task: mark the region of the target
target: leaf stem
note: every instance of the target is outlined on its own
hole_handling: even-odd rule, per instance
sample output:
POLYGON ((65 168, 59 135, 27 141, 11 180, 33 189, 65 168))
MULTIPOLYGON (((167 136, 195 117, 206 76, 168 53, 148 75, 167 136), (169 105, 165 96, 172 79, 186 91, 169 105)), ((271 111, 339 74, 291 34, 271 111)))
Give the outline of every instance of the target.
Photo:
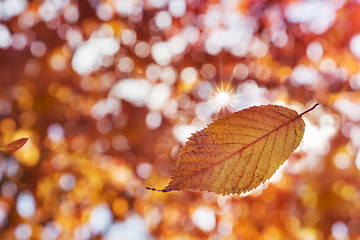
POLYGON ((319 104, 320 103, 316 103, 313 107, 305 111, 298 116, 301 116, 311 111, 316 108, 319 104))
POLYGON ((164 192, 169 192, 164 189, 160 190, 155 188, 151 188, 147 186, 146 185, 145 189, 153 191, 164 192))

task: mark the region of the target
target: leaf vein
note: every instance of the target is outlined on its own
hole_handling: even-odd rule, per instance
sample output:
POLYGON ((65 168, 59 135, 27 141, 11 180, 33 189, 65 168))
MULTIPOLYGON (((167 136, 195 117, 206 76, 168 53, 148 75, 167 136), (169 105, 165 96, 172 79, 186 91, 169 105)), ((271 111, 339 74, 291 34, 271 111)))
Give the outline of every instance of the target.
MULTIPOLYGON (((263 125, 275 128, 278 126, 274 126, 260 121, 255 119, 250 118, 245 116, 242 116, 240 117, 250 121, 254 121, 252 122, 263 124, 263 125)), ((266 131, 268 131, 267 129, 266 131)))
MULTIPOLYGON (((269 115, 264 113, 260 111, 257 111, 253 110, 253 112, 258 113, 258 114, 266 116, 274 119, 279 121, 283 123, 287 122, 280 119, 275 116, 269 115)), ((291 118, 285 115, 282 116, 284 116, 288 119, 292 119, 291 118)), ((275 111, 273 112, 277 113, 279 112, 275 111)))
POLYGON ((281 115, 289 119, 292 119, 293 116, 289 116, 284 114, 284 113, 276 111, 274 107, 273 111, 280 115, 281 115))
MULTIPOLYGON (((267 136, 265 141, 264 146, 260 154, 255 168, 254 173, 252 177, 252 181, 246 186, 244 188, 248 187, 249 186, 253 183, 255 174, 256 174, 259 164, 260 160, 261 160, 261 156, 263 153, 265 149, 267 142, 269 136, 267 136)), ((276 141, 276 137, 275 135, 275 139, 276 141)), ((269 161, 270 163, 270 159, 269 157, 269 161)), ((277 134, 277 131, 276 132, 277 134)), ((270 156, 271 158, 271 155, 270 156)))
POLYGON ((194 177, 205 173, 206 172, 211 168, 213 168, 219 164, 229 159, 233 156, 241 152, 248 147, 251 146, 265 137, 269 136, 269 135, 283 127, 287 125, 301 117, 301 115, 297 115, 290 119, 289 121, 285 122, 277 128, 270 131, 264 135, 258 138, 252 142, 246 145, 239 150, 234 152, 235 153, 230 154, 226 157, 218 162, 217 162, 212 165, 205 171, 195 171, 189 175, 191 175, 194 177))
POLYGON ((283 158, 285 151, 286 143, 288 136, 289 127, 287 124, 286 128, 286 132, 284 140, 283 149, 281 156, 281 158, 283 158))
MULTIPOLYGON (((225 187, 230 178, 231 174, 227 174, 227 177, 225 181, 224 180, 224 185, 225 187)), ((235 166, 233 166, 231 171, 230 172, 232 173, 236 167, 236 164, 233 165, 235 166)), ((239 159, 240 161, 243 151, 241 151, 239 157, 239 159)))
MULTIPOLYGON (((254 129, 263 131, 267 131, 265 132, 269 131, 269 129, 265 129, 257 127, 252 126, 238 125, 239 124, 226 123, 226 125, 233 126, 240 128, 243 127, 241 128, 254 129)), ((279 126, 273 126, 271 127, 275 127, 275 128, 279 126)))

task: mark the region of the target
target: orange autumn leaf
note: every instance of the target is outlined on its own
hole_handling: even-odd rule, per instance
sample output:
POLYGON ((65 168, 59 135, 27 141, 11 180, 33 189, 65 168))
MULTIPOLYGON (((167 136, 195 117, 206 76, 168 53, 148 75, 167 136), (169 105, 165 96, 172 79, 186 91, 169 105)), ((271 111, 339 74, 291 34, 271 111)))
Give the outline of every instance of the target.
POLYGON ((18 150, 27 142, 29 138, 20 138, 8 144, 3 147, 0 147, 0 152, 9 153, 10 153, 14 152, 18 150))
POLYGON ((177 190, 192 190, 209 191, 221 194, 228 194, 232 193, 239 194, 254 189, 271 177, 297 147, 302 139, 305 129, 305 124, 301 116, 314 109, 318 103, 310 109, 300 114, 293 110, 282 106, 270 105, 251 107, 216 120, 200 131, 193 134, 182 148, 178 157, 177 165, 170 183, 162 190, 151 188, 147 189, 165 192, 177 190))

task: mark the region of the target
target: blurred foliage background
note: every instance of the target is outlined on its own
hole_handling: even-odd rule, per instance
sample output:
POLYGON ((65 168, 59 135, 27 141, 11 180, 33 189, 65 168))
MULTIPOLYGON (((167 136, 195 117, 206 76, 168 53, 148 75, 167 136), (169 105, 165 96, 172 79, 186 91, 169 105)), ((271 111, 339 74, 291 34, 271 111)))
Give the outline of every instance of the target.
POLYGON ((311 1, 151 0, 36 0, 0 0, 0 145, 22 137, 31 137, 30 141, 13 155, 0 155, 0 239, 106 239, 360 239, 360 186, 359 182, 360 160, 360 77, 359 73, 360 45, 360 1, 352 0, 311 1), (302 112, 317 102, 321 106, 305 116, 306 132, 300 147, 270 181, 249 194, 229 196, 198 192, 174 192, 165 194, 146 190, 145 186, 163 188, 168 182, 175 166, 177 153, 191 133, 202 128, 216 118, 253 105, 280 104, 302 112))

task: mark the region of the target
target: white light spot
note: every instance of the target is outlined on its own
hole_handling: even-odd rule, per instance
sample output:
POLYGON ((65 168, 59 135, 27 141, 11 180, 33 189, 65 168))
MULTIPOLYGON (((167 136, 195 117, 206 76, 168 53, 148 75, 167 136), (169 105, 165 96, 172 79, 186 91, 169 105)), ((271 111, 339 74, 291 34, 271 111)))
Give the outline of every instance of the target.
POLYGON ((187 67, 182 70, 180 74, 181 80, 185 83, 190 84, 194 83, 197 79, 198 77, 198 73, 196 69, 192 67, 187 67))
POLYGON ((115 150, 116 149, 118 151, 123 151, 127 149, 128 147, 128 143, 126 137, 122 135, 118 135, 114 137, 112 141, 112 144, 115 150))
POLYGON ((133 215, 129 217, 123 222, 120 222, 114 223, 106 234, 104 240, 110 240, 129 239, 144 240, 151 239, 150 235, 148 231, 147 226, 144 220, 138 215, 133 215))
POLYGON ((150 6, 157 8, 160 8, 158 9, 166 7, 167 3, 168 5, 168 0, 147 0, 147 4, 150 6))
POLYGON ((251 48, 250 47, 251 52, 255 57, 260 58, 261 58, 267 55, 268 49, 268 45, 262 41, 258 39, 256 39, 252 41, 251 48))
POLYGON ((360 105, 356 102, 351 101, 347 99, 341 98, 340 98, 336 100, 334 105, 337 110, 344 116, 348 117, 351 120, 355 122, 360 121, 360 105))
POLYGON ((79 15, 78 7, 72 4, 70 5, 69 5, 65 8, 63 13, 64 15, 65 20, 69 23, 76 23, 78 21, 79 15))
POLYGON ((176 82, 177 74, 174 68, 170 66, 163 68, 163 70, 161 72, 160 79, 165 83, 170 84, 170 85, 175 83, 176 82))
POLYGON ((96 13, 99 18, 104 21, 108 21, 111 20, 114 14, 113 8, 108 4, 104 3, 100 3, 97 7, 96 9, 96 13))
POLYGON ((333 23, 335 19, 336 15, 336 9, 341 6, 336 6, 330 1, 325 1, 316 0, 312 1, 291 2, 285 10, 285 15, 288 20, 293 23, 304 23, 308 26, 309 30, 316 34, 320 34, 326 31, 333 23))
POLYGON ((35 42, 31 43, 30 49, 32 54, 35 57, 39 57, 37 58, 43 57, 46 53, 46 45, 41 41, 33 41, 35 42))
POLYGON ((131 58, 127 57, 122 57, 119 61, 118 66, 120 71, 127 73, 131 72, 133 70, 134 66, 134 62, 131 58))
POLYGON ((106 232, 112 223, 113 219, 113 216, 111 210, 107 204, 100 204, 93 209, 90 214, 89 225, 91 232, 95 234, 104 233, 106 232))
POLYGON ((169 85, 162 83, 155 85, 152 89, 148 100, 147 105, 150 110, 154 110, 154 111, 162 109, 163 107, 167 102, 167 101, 171 94, 171 89, 169 85))
POLYGON ((0 203, 0 227, 6 226, 4 225, 7 223, 8 215, 9 206, 3 201, 1 202, 0 203))
POLYGON ((205 64, 201 67, 200 72, 201 76, 206 79, 212 79, 215 77, 216 71, 216 67, 215 69, 214 65, 210 64, 205 64))
POLYGON ((193 125, 180 124, 176 124, 173 128, 172 134, 173 132, 173 134, 179 142, 184 143, 186 142, 189 137, 190 137, 192 133, 193 133, 200 129, 198 128, 193 125))
POLYGON ((160 126, 162 121, 162 117, 160 113, 158 112, 149 112, 146 117, 146 124, 149 129, 156 129, 160 126))
POLYGON ((198 207, 195 211, 192 216, 192 220, 195 224, 197 226, 204 231, 208 232, 213 230, 216 224, 215 212, 213 210, 206 207, 198 207))
POLYGON ((152 165, 148 163, 142 163, 138 165, 136 169, 137 175, 142 178, 145 179, 148 177, 152 169, 152 165))
POLYGON ((98 137, 94 143, 94 148, 97 152, 101 154, 105 152, 109 149, 110 145, 110 143, 108 139, 104 137, 100 137, 99 139, 98 137))
POLYGON ((60 225, 54 222, 48 222, 42 232, 41 235, 40 239, 43 240, 57 240, 58 237, 60 233, 61 229, 60 225))
POLYGON ((74 240, 89 240, 91 235, 91 233, 88 225, 86 224, 82 225, 81 225, 77 227, 76 228, 74 231, 74 240))
POLYGON ((218 224, 218 225, 217 229, 220 235, 223 236, 227 236, 231 234, 233 229, 233 223, 232 225, 231 221, 227 220, 221 220, 218 224))
POLYGON ((119 102, 117 99, 109 98, 108 99, 104 99, 100 100, 91 108, 90 112, 91 116, 95 119, 101 119, 110 113, 115 115, 119 113, 121 107, 119 102))
POLYGON ((66 173, 61 176, 59 180, 59 184, 62 189, 66 191, 68 191, 72 190, 75 185, 76 181, 75 177, 71 174, 66 173))
POLYGON ((337 167, 341 169, 346 169, 350 167, 351 165, 351 160, 348 154, 344 153, 337 153, 334 158, 334 163, 336 166, 337 167))
POLYGON ((217 28, 220 26, 222 19, 221 9, 222 9, 220 5, 217 4, 213 4, 206 13, 203 20, 206 27, 213 28, 217 28))
POLYGON ((355 160, 355 164, 359 171, 360 171, 360 149, 358 152, 355 160))
POLYGON ((8 100, 4 99, 0 99, 0 116, 5 116, 9 114, 12 110, 12 106, 10 102, 8 100))
MULTIPOLYGON (((26 47, 27 40, 26 36, 24 34, 16 33, 12 36, 12 47, 15 49, 20 50, 24 49, 25 45, 26 47)), ((0 35, 1 37, 1 32, 0 35)))
POLYGON ((347 225, 343 222, 339 221, 337 222, 336 222, 332 225, 331 230, 333 237, 338 240, 342 239, 340 240, 347 239, 349 237, 349 233, 347 225))
MULTIPOLYGON (((211 114, 214 113, 212 112, 217 110, 213 109, 213 105, 208 101, 203 101, 205 102, 201 102, 195 105, 195 111, 197 118, 203 122, 209 122, 213 119, 211 119, 211 114)), ((210 87, 210 96, 212 92, 211 86, 210 87)))
POLYGON ((63 55, 57 54, 55 54, 51 56, 50 61, 50 65, 54 70, 59 71, 64 70, 64 69, 66 66, 66 62, 67 62, 63 55))
POLYGON ((87 75, 94 71, 98 70, 101 66, 102 58, 106 56, 110 56, 116 53, 119 49, 120 45, 117 39, 110 37, 106 38, 93 38, 85 42, 80 46, 76 50, 73 57, 72 62, 72 66, 76 72, 82 75, 87 75))
POLYGON ((15 195, 17 192, 17 186, 14 182, 10 181, 3 181, 1 189, 1 194, 6 197, 10 199, 12 199, 15 195))
POLYGON ((276 46, 280 48, 284 47, 284 45, 285 47, 288 41, 288 37, 287 34, 283 31, 275 31, 272 35, 272 41, 274 44, 276 46))
POLYGON ((73 48, 79 47, 78 46, 81 42, 82 44, 83 37, 82 39, 82 34, 79 29, 73 29, 71 28, 67 30, 66 33, 65 37, 68 42, 69 45, 73 48))
POLYGON ((11 42, 11 35, 8 29, 5 25, 0 24, 0 48, 6 48, 10 46, 11 42))
POLYGON ((15 235, 17 239, 21 240, 25 240, 30 238, 32 234, 32 230, 30 226, 27 224, 22 223, 17 226, 15 230, 15 235))
POLYGON ((137 43, 134 50, 136 55, 141 58, 145 58, 149 56, 150 52, 150 47, 148 43, 140 41, 140 42, 137 43))
POLYGON ((51 22, 51 20, 55 19, 69 3, 69 0, 64 0, 66 1, 43 1, 41 5, 39 6, 38 10, 38 14, 42 20, 43 20, 46 22, 51 22))
POLYGON ((316 127, 317 126, 311 125, 305 118, 306 130, 303 137, 304 141, 302 145, 302 150, 311 152, 317 155, 321 156, 325 154, 329 151, 330 146, 329 145, 328 139, 333 135, 336 130, 335 130, 333 125, 334 123, 329 122, 320 126, 320 128, 316 127), (322 140, 321 141, 315 138, 315 136, 321 136, 322 140))
MULTIPOLYGON (((34 15, 29 11, 25 11, 19 16, 18 20, 18 24, 20 28, 24 29, 28 29, 32 27, 35 23, 35 15, 34 15)), ((9 0, 11 1, 13 0, 9 0)))
POLYGON ((197 86, 197 93, 199 97, 203 100, 205 100, 209 98, 211 96, 212 92, 212 86, 210 82, 206 81, 201 81, 197 86))
POLYGON ((172 56, 170 51, 168 48, 167 44, 163 42, 157 42, 153 44, 151 48, 151 53, 154 60, 159 64, 163 66, 164 66, 168 65, 171 61, 172 56))
POLYGON ((248 69, 247 65, 246 65, 242 63, 235 65, 233 72, 234 76, 234 77, 239 78, 237 79, 243 80, 247 78, 249 73, 249 69, 248 69))
POLYGON ((98 121, 96 125, 98 130, 100 133, 105 135, 111 132, 112 128, 112 122, 111 120, 107 118, 103 118, 98 121))
POLYGON ((151 85, 148 80, 140 79, 124 79, 120 81, 119 82, 119 83, 115 85, 114 90, 115 93, 118 98, 123 99, 135 105, 140 107, 145 105, 145 104, 148 100, 151 90, 151 85))
MULTIPOLYGON (((23 12, 26 8, 28 4, 28 1, 24 0, 2 0, 4 1, 0 1, 0 19, 3 20, 7 20, 13 17, 18 15, 23 12)), ((1 37, 1 32, 0 35, 1 37)))
POLYGON ((121 33, 121 43, 125 45, 131 46, 136 43, 137 35, 136 37, 136 32, 134 30, 130 29, 124 29, 121 33))
POLYGON ((307 56, 310 60, 314 62, 319 61, 322 57, 323 53, 323 49, 321 43, 314 41, 309 44, 306 51, 307 56))
POLYGON ((207 52, 211 55, 215 55, 219 54, 222 49, 222 46, 220 41, 218 40, 222 39, 221 32, 218 30, 216 30, 212 32, 208 38, 206 38, 205 43, 205 48, 207 52))
POLYGON ((198 40, 200 36, 200 32, 199 32, 198 28, 197 28, 193 26, 188 26, 183 30, 182 34, 182 38, 189 43, 194 43, 198 40))
POLYGON ((155 23, 160 30, 162 30, 171 26, 172 20, 171 16, 170 15, 167 11, 160 11, 155 17, 155 23))
POLYGON ((186 10, 186 4, 185 0, 170 0, 169 3, 169 12, 175 17, 181 17, 185 14, 186 10))
POLYGON ((63 140, 64 136, 64 131, 60 124, 54 123, 49 126, 47 130, 47 133, 50 139, 55 142, 59 142, 63 140))
POLYGON ((5 172, 7 176, 11 177, 9 178, 17 179, 21 173, 21 166, 20 168, 19 163, 13 160, 10 160, 6 162, 5 172))
POLYGON ((351 38, 350 45, 350 49, 352 53, 356 58, 360 58, 360 34, 357 34, 351 38))
POLYGON ((319 69, 323 72, 330 72, 330 73, 334 71, 336 69, 336 65, 335 61, 331 58, 327 58, 329 57, 322 59, 319 65, 319 69))
POLYGON ((30 192, 25 191, 23 192, 22 192, 18 195, 16 204, 16 208, 19 215, 25 218, 29 218, 34 214, 36 209, 35 202, 34 198, 30 192))
POLYGON ((168 48, 173 55, 179 54, 183 52, 186 49, 187 45, 186 41, 180 36, 177 35, 177 36, 172 37, 167 43, 168 48))
POLYGON ((177 117, 176 116, 178 111, 178 102, 174 99, 169 99, 167 103, 164 105, 163 110, 163 114, 164 116, 172 119, 177 117))
POLYGON ((360 136, 360 125, 354 125, 351 129, 350 134, 351 140, 356 147, 360 148, 360 138, 357 136, 360 136))
POLYGON ((143 5, 143 1, 124 0, 116 0, 115 2, 115 6, 116 10, 120 15, 124 16, 128 16, 133 15, 137 13, 142 11, 143 5))
POLYGON ((160 78, 161 70, 160 66, 156 64, 152 63, 148 65, 145 71, 145 73, 146 77, 149 81, 154 82, 160 78))
POLYGON ((239 41, 232 46, 230 50, 233 55, 238 57, 242 57, 244 56, 248 53, 249 47, 250 44, 248 42, 244 41, 239 41))
POLYGON ((300 65, 296 66, 292 73, 291 80, 291 82, 294 86, 298 86, 308 84, 313 84, 316 82, 317 82, 318 77, 319 77, 317 72, 314 68, 310 67, 307 67, 303 65, 300 65))
POLYGON ((356 74, 351 76, 350 83, 351 88, 354 90, 360 90, 360 73, 358 73, 356 74))

